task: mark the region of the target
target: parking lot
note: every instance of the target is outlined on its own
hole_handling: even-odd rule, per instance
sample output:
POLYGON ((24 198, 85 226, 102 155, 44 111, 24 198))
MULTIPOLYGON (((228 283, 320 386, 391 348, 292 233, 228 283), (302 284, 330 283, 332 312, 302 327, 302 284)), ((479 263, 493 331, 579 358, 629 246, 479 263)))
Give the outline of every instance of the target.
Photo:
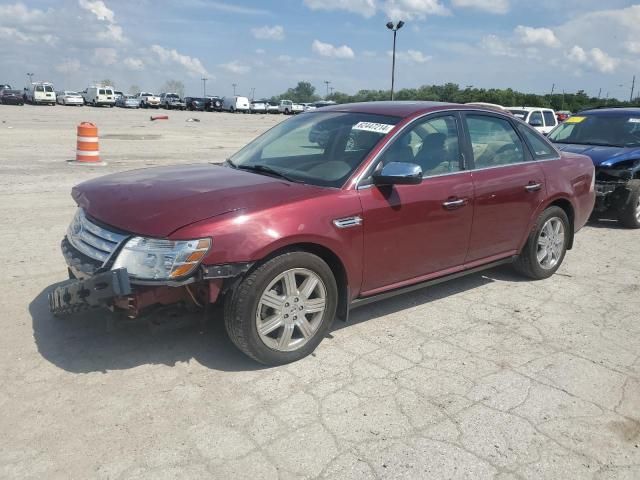
POLYGON ((99 312, 58 321, 48 313, 47 292, 68 274, 58 247, 76 207, 69 194, 72 185, 99 175, 148 166, 220 161, 285 116, 169 111, 169 120, 149 121, 156 111, 79 107, 0 106, 0 260, 6 272, 0 277, 3 333, 0 338, 0 478, 262 478, 517 479, 640 479, 640 255, 638 231, 623 229, 604 219, 582 229, 558 274, 542 282, 524 281, 506 266, 354 310, 349 323, 338 322, 313 355, 286 367, 264 368, 248 359, 231 344, 219 319, 211 318, 206 325, 155 333, 138 324, 106 332, 106 316, 99 312), (91 120, 99 127, 103 167, 69 165, 75 154, 76 124, 91 120))

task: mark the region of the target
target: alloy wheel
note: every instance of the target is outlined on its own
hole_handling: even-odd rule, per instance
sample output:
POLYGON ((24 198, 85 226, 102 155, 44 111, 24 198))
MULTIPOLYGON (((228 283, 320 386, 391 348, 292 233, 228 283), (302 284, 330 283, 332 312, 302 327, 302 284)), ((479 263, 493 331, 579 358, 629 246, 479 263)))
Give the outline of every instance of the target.
POLYGON ((304 268, 295 268, 283 272, 270 282, 263 292, 259 300, 256 311, 256 326, 259 337, 266 346, 276 351, 294 351, 305 345, 314 335, 320 326, 327 304, 327 290, 321 278, 311 270, 304 268))
POLYGON ((541 268, 549 270, 555 267, 562 257, 565 243, 565 228, 561 219, 557 217, 552 217, 545 222, 539 234, 537 244, 537 261, 541 268))

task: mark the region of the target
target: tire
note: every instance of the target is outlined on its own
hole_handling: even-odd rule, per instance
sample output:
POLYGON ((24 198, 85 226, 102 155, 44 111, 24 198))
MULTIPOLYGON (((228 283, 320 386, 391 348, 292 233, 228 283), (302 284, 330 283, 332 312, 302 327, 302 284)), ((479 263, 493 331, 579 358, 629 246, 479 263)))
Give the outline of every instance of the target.
POLYGON ((564 260, 572 231, 567 214, 561 207, 551 206, 542 212, 538 219, 534 228, 530 234, 524 247, 514 264, 515 269, 523 275, 535 280, 547 279, 556 272, 564 260), (552 249, 547 248, 538 253, 539 242, 545 240, 552 243, 552 249), (562 236, 560 238, 557 227, 559 221, 561 225, 562 236), (539 261, 538 257, 539 253, 543 255, 543 251, 548 253, 539 261), (548 230, 549 226, 553 231, 548 230))
POLYGON ((621 207, 619 211, 618 216, 620 223, 626 227, 636 229, 640 228, 640 180, 637 179, 629 181, 626 187, 629 193, 628 193, 626 201, 621 207))
POLYGON ((336 282, 333 273, 329 267, 321 258, 307 252, 295 251, 282 254, 265 262, 249 273, 225 298, 224 316, 226 330, 232 342, 244 353, 253 359, 263 364, 272 366, 286 364, 303 358, 313 352, 324 337, 334 321, 338 297, 336 282), (271 330, 258 333, 259 315, 262 319, 271 317, 278 321, 278 325, 272 325, 271 330), (302 310, 313 301, 323 301, 323 311, 299 314, 298 308, 302 310), (298 290, 302 288, 307 278, 314 278, 317 282, 307 297, 298 290), (266 291, 272 292, 271 301, 278 306, 278 310, 261 302, 266 291), (292 283, 279 278, 291 279, 292 272, 296 286, 292 288, 292 283), (306 335, 299 325, 305 324, 306 335), (286 284, 290 288, 288 297, 286 293, 286 284), (286 346, 279 347, 279 342, 286 346))

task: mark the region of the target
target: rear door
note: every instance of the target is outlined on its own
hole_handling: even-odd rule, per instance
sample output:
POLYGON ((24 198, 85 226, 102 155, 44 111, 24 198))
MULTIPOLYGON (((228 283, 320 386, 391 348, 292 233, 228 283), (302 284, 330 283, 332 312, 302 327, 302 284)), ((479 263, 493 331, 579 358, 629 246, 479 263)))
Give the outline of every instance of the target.
POLYGON ((468 112, 464 115, 467 134, 467 148, 473 164, 472 174, 474 189, 474 214, 469 249, 466 259, 466 263, 489 261, 516 254, 528 232, 527 231, 532 216, 545 197, 544 173, 540 165, 532 160, 531 156, 510 120, 497 114, 468 112))
POLYGON ((436 276, 462 266, 467 252, 473 214, 473 184, 470 172, 465 170, 460 144, 462 133, 460 126, 461 119, 457 112, 443 115, 430 116, 415 122, 386 149, 375 168, 389 162, 404 162, 417 164, 423 169, 423 182, 418 185, 375 186, 365 180, 358 189, 363 209, 364 245, 364 275, 362 289, 364 295, 374 294, 392 286, 397 287, 419 281, 432 274, 436 276))

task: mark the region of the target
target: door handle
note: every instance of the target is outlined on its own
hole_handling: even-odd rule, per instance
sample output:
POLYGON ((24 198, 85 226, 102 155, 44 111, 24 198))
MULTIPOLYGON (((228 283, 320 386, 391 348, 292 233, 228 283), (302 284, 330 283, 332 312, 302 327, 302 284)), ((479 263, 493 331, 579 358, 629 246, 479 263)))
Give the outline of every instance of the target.
POLYGON ((531 192, 536 192, 541 190, 542 186, 542 184, 541 183, 531 182, 524 187, 526 191, 531 192))
POLYGON ((467 199, 449 199, 442 204, 445 208, 449 210, 453 210, 461 207, 465 205, 467 201, 465 200, 467 199))

